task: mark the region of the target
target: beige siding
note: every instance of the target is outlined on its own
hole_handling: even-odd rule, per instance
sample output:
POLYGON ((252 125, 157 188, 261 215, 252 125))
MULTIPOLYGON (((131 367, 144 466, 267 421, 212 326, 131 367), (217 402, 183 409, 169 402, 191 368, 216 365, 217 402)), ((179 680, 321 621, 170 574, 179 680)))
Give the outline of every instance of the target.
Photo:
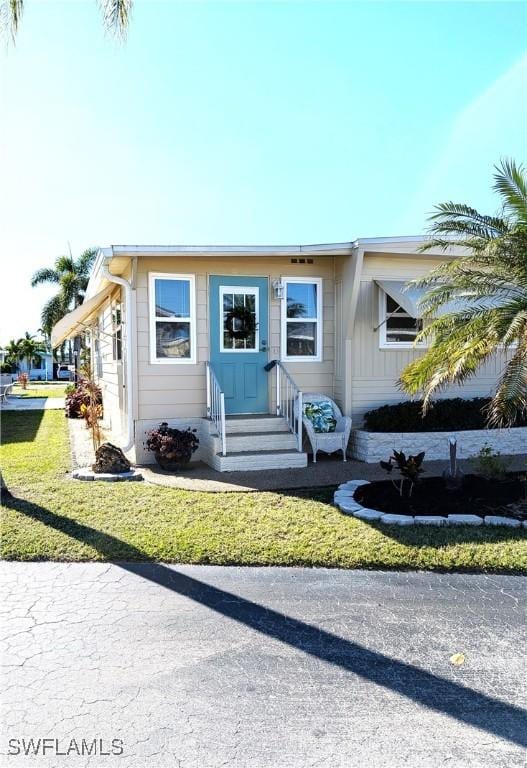
MULTIPOLYGON (((99 381, 103 395, 104 413, 104 425, 113 432, 118 433, 122 431, 126 417, 125 410, 126 405, 123 395, 123 362, 114 361, 113 356, 112 329, 112 316, 111 307, 112 301, 120 297, 120 288, 116 286, 116 290, 112 294, 102 305, 98 315, 99 341, 102 366, 102 375, 99 381)), ((123 318, 125 314, 125 308, 123 302, 123 318)), ((96 373, 96 366, 94 360, 94 370, 96 373)))
MULTIPOLYGON (((396 381, 403 368, 422 352, 412 350, 379 349, 379 332, 372 330, 379 324, 379 290, 373 279, 410 279, 424 274, 440 262, 436 260, 408 259, 395 256, 386 257, 378 256, 370 257, 366 255, 363 266, 354 332, 351 344, 352 399, 352 413, 356 426, 360 424, 366 411, 388 403, 401 401, 407 398, 397 387, 396 381)), ((502 358, 498 356, 482 368, 476 377, 462 387, 455 387, 445 391, 441 396, 448 397, 459 396, 464 397, 487 396, 492 392, 503 363, 502 358)))
MULTIPOLYGON (((304 391, 325 392, 333 397, 334 385, 334 348, 335 312, 334 257, 314 257, 314 264, 292 264, 288 257, 257 258, 251 257, 228 258, 188 257, 138 258, 136 297, 137 331, 138 419, 170 419, 182 417, 204 417, 206 412, 206 393, 205 362, 209 359, 208 282, 210 275, 250 275, 268 277, 270 281, 269 344, 269 359, 280 358, 280 301, 272 298, 271 281, 276 278, 298 276, 323 278, 323 361, 317 362, 287 363, 287 368, 304 391), (151 364, 150 349, 148 278, 149 272, 192 274, 196 276, 197 364, 151 364)), ((272 371, 269 375, 269 395, 270 411, 275 407, 274 376, 272 371)))

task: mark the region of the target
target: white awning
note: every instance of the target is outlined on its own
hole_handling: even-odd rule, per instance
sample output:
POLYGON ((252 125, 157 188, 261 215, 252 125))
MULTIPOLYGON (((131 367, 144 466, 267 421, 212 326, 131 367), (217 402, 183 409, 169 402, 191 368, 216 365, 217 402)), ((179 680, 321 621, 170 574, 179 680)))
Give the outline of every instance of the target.
MULTIPOLYGON (((420 301, 429 289, 413 286, 408 287, 408 283, 404 281, 384 280, 375 280, 376 284, 396 302, 406 313, 415 318, 421 317, 420 301)), ((471 296, 460 296, 437 308, 434 316, 439 317, 449 313, 465 310, 470 307, 477 305, 482 307, 491 308, 499 306, 506 300, 507 296, 480 297, 476 299, 471 296)))
POLYGON ((81 305, 66 315, 53 327, 51 337, 51 344, 52 348, 59 346, 66 339, 77 335, 84 330, 90 317, 110 294, 114 286, 111 284, 89 299, 85 300, 81 305))
POLYGON ((406 281, 384 280, 376 280, 377 285, 387 294, 410 316, 416 318, 420 316, 420 313, 418 305, 421 298, 425 294, 425 289, 419 288, 412 286, 407 288, 408 283, 406 281))

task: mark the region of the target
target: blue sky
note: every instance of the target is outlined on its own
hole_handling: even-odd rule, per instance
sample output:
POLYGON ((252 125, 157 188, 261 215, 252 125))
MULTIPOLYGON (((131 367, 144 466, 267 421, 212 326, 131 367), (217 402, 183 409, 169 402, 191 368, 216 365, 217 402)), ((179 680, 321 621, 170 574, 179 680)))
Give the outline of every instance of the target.
POLYGON ((66 251, 68 240, 75 253, 91 245, 114 243, 296 243, 343 241, 362 236, 420 234, 431 206, 445 199, 462 200, 491 211, 496 205, 490 191, 493 164, 506 155, 525 160, 527 6, 522 2, 268 2, 136 2, 127 43, 120 45, 103 33, 96 1, 56 3, 27 0, 17 44, 0 51, 0 143, 0 252, 2 259, 0 342, 38 328, 40 307, 50 290, 29 288, 31 272, 66 251))

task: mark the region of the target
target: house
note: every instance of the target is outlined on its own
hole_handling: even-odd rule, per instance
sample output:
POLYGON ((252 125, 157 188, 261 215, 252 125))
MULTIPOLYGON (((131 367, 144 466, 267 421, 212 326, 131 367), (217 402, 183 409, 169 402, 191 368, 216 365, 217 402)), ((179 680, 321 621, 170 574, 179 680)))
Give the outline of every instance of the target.
MULTIPOLYGON (((412 345, 421 325, 417 309, 418 291, 403 292, 404 283, 457 254, 419 253, 421 238, 376 238, 336 244, 297 246, 113 246, 99 250, 83 304, 65 317, 53 329, 52 346, 86 330, 89 334, 95 374, 102 388, 107 426, 132 460, 144 464, 153 460, 144 448, 145 433, 162 422, 198 429, 201 447, 195 456, 220 470, 305 466, 307 459, 299 433, 297 401, 300 393, 326 393, 359 425, 366 410, 404 399, 395 383, 402 368, 421 351, 412 345)), ((500 369, 498 360, 482 369, 463 389, 462 396, 490 395, 500 369)))
MULTIPOLYGON (((27 373, 30 380, 41 381, 53 380, 53 355, 48 352, 40 352, 31 361, 26 357, 19 360, 17 374, 13 373, 11 378, 15 379, 18 373, 27 373)), ((7 354, 6 350, 0 349, 0 364, 4 364, 7 354)))

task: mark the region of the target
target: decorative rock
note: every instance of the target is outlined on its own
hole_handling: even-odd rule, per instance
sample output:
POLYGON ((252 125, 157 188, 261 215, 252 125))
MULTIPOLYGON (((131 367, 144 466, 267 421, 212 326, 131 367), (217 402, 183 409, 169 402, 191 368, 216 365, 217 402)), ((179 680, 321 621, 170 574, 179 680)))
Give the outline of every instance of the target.
POLYGON ((469 525, 478 526, 483 524, 483 518, 476 515, 468 514, 448 514, 448 521, 450 525, 469 525))
POLYGON ((385 514, 377 510, 361 507, 354 512, 353 513, 354 517, 361 519, 371 521, 380 520, 385 514))
POLYGON ((96 461, 92 466, 92 470, 97 474, 107 473, 108 474, 116 474, 129 472, 131 468, 131 464, 121 449, 108 442, 102 444, 95 452, 96 461))
POLYGON ((340 501, 353 501, 354 499, 354 493, 336 492, 334 495, 334 502, 337 503, 340 501))
POLYGON ((102 481, 109 482, 132 481, 139 481, 143 480, 142 474, 136 468, 132 469, 127 472, 115 473, 95 473, 90 467, 73 470, 72 478, 83 481, 102 481))
POLYGON ((382 514, 380 519, 383 524, 394 525, 399 525, 403 526, 412 525, 414 522, 414 517, 405 515, 397 514, 382 514))
POLYGON ((448 525, 448 518, 440 516, 436 516, 416 515, 414 519, 416 525, 422 525, 443 526, 448 525))
POLYGON ((341 502, 337 502, 337 506, 338 506, 340 510, 346 513, 353 514, 357 511, 364 509, 361 505, 356 502, 351 501, 347 502, 342 500, 341 502))
POLYGON ((484 519, 486 525, 503 526, 517 528, 521 527, 521 521, 517 519, 500 516, 487 515, 484 519))
POLYGON ((354 492, 358 486, 356 482, 354 481, 349 481, 347 482, 339 485, 338 487, 338 491, 349 491, 354 492))

